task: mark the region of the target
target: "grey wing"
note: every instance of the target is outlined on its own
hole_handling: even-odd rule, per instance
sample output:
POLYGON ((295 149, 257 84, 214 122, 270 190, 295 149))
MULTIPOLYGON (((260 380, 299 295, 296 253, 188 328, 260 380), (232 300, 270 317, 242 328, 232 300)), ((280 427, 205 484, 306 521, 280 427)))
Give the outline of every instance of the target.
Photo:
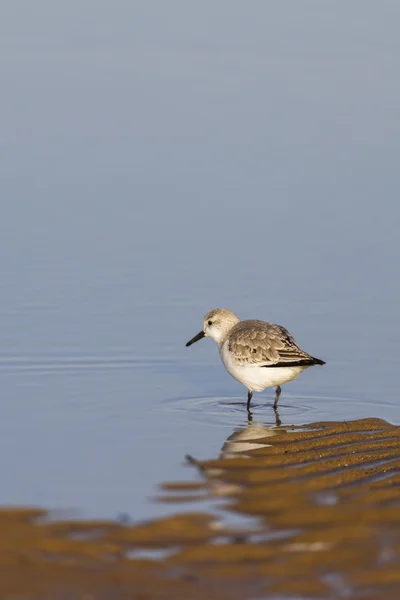
POLYGON ((312 357, 300 349, 291 335, 284 327, 261 321, 242 321, 237 324, 230 333, 229 340, 229 349, 235 357, 235 360, 243 365, 272 366, 287 366, 297 364, 304 364, 312 359, 312 357))

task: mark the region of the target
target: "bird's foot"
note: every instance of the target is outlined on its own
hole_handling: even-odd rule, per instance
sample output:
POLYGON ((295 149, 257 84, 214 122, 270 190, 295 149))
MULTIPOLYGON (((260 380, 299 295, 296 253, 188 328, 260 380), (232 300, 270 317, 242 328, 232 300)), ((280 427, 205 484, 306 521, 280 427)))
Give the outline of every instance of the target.
POLYGON ((281 426, 281 420, 277 409, 275 408, 274 408, 276 424, 277 427, 281 426))

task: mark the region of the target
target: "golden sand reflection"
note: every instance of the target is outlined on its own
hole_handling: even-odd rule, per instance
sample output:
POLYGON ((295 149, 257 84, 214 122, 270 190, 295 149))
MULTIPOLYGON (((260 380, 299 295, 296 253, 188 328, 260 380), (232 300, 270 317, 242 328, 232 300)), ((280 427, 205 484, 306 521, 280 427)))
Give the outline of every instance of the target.
POLYGON ((299 427, 282 427, 253 422, 229 435, 217 459, 191 462, 200 474, 197 483, 169 482, 161 487, 169 501, 218 498, 218 510, 209 501, 202 512, 185 512, 143 523, 124 524, 106 521, 51 521, 44 509, 11 509, 0 510, 0 597, 81 598, 87 593, 92 598, 103 598, 105 588, 109 598, 231 598, 383 598, 387 600, 400 598, 400 428, 377 418, 345 422, 314 423, 299 427), (247 529, 235 524, 235 515, 254 519, 247 529))

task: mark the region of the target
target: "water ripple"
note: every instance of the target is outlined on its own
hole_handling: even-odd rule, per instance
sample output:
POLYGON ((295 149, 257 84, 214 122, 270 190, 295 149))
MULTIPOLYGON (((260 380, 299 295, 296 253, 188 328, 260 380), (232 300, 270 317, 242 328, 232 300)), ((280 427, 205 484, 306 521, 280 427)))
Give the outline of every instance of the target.
POLYGON ((91 370, 104 370, 133 368, 138 367, 143 368, 164 365, 172 365, 175 361, 162 358, 139 358, 132 356, 113 356, 109 357, 105 356, 64 356, 25 357, 21 356, 0 358, 0 372, 36 372, 43 373, 64 371, 91 370))
MULTIPOLYGON (((246 398, 242 396, 196 396, 192 397, 179 397, 166 399, 160 402, 156 409, 158 411, 176 414, 179 418, 191 423, 196 422, 216 426, 237 425, 238 421, 247 418, 246 398)), ((346 406, 364 405, 367 413, 371 407, 376 406, 376 400, 363 398, 320 395, 288 395, 280 399, 278 410, 281 418, 284 418, 284 423, 304 423, 314 419, 320 420, 325 418, 324 412, 328 417, 329 407, 336 406, 336 412, 346 413, 346 406)), ((275 424, 275 415, 273 409, 274 398, 272 395, 265 398, 252 397, 251 412, 253 417, 266 423, 275 424)), ((390 402, 380 400, 378 405, 382 408, 393 406, 390 402)))

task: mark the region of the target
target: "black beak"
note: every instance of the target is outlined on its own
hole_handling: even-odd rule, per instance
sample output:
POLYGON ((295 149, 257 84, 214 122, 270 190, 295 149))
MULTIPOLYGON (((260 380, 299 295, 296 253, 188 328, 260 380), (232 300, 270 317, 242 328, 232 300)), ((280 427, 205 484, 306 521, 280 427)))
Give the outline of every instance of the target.
POLYGON ((205 337, 205 335, 204 331, 201 331, 190 340, 186 343, 186 347, 190 346, 191 345, 196 342, 205 337))

